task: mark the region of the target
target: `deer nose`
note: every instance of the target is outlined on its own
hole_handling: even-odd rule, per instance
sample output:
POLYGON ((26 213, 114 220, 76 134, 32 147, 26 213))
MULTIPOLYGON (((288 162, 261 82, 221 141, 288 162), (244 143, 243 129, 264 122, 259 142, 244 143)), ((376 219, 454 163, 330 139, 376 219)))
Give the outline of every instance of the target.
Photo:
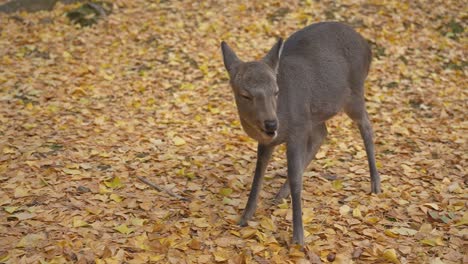
POLYGON ((278 127, 277 122, 276 120, 266 120, 265 122, 264 120, 264 124, 266 132, 274 132, 276 131, 278 127))

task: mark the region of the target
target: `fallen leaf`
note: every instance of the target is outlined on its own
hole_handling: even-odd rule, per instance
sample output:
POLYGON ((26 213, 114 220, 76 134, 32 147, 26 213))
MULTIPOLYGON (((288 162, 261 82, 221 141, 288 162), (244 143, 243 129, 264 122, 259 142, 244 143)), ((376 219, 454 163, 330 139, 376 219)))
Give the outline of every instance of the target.
POLYGON ((74 219, 73 217, 73 221, 72 226, 75 227, 85 227, 90 225, 85 221, 81 219, 75 217, 74 219))
POLYGON ((4 210, 9 213, 11 214, 13 213, 18 209, 20 208, 16 206, 6 206, 5 208, 4 206, 4 210))
POLYGON ((350 211, 351 208, 347 205, 344 205, 340 207, 339 211, 342 216, 346 216, 350 211))
POLYGON ((427 245, 434 247, 435 246, 443 246, 446 244, 443 241, 442 237, 434 237, 432 238, 424 239, 420 240, 421 243, 427 245))
POLYGON ((392 263, 399 264, 400 262, 398 258, 395 250, 393 249, 386 249, 382 254, 383 258, 388 261, 392 263))
POLYGON ((224 196, 227 196, 232 195, 230 194, 234 191, 230 188, 221 188, 220 193, 220 194, 224 196))
POLYGON ((129 228, 126 224, 122 224, 116 227, 114 227, 114 230, 118 231, 120 233, 128 235, 129 234, 133 232, 135 230, 131 228, 129 228))
POLYGON ((75 169, 63 168, 62 171, 67 174, 72 175, 77 175, 81 174, 81 171, 77 169, 75 169))
POLYGON ((104 183, 108 188, 117 189, 124 187, 124 185, 119 177, 115 177, 110 181, 105 181, 104 183))
POLYGON ((175 146, 180 146, 186 144, 186 141, 182 138, 177 136, 172 139, 175 146))
POLYGON ((16 245, 17 248, 25 248, 23 247, 32 248, 37 247, 39 246, 41 242, 46 240, 46 235, 43 233, 34 233, 32 234, 28 234, 21 238, 21 239, 16 245))
POLYGON ((118 203, 122 202, 123 198, 122 197, 118 195, 113 193, 113 194, 110 195, 109 198, 114 201, 118 203))
POLYGON ((260 226, 267 230, 275 232, 277 229, 276 225, 275 224, 272 220, 271 218, 267 218, 265 217, 260 220, 260 226))
POLYGON ((23 187, 19 186, 20 187, 15 188, 14 195, 15 198, 19 198, 26 197, 30 195, 29 192, 29 190, 23 187))

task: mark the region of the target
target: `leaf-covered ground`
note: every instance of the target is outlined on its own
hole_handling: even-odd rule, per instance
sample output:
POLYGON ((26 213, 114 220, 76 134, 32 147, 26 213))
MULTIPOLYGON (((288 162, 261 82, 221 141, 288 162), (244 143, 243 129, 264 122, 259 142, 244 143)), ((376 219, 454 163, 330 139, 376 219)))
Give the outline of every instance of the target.
POLYGON ((211 263, 215 262, 244 263, 328 262, 347 263, 468 263, 466 240, 468 236, 467 191, 467 64, 466 3, 459 1, 172 1, 116 0, 111 14, 92 27, 73 26, 64 14, 76 6, 58 5, 52 12, 27 13, 0 16, 0 262, 13 263, 211 263), (256 145, 241 129, 220 53, 219 42, 224 39, 245 59, 260 58, 273 44, 276 37, 285 37, 307 24, 325 20, 343 21, 353 26, 373 44, 374 59, 367 85, 367 105, 375 130, 378 166, 382 177, 383 195, 369 195, 370 181, 364 149, 357 130, 346 116, 340 115, 328 123, 330 136, 304 175, 304 218, 307 244, 305 253, 289 245, 291 237, 291 212, 289 199, 276 206, 270 201, 286 176, 284 148, 279 148, 270 166, 256 215, 248 227, 239 228, 236 222, 246 202, 254 167, 256 145), (144 177, 154 183, 191 200, 187 202, 155 190, 138 180, 136 176, 144 177))

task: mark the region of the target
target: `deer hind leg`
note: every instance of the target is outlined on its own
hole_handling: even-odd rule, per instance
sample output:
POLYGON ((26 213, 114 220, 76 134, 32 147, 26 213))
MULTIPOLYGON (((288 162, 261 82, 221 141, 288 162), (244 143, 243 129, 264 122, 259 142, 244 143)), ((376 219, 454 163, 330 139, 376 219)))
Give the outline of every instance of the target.
POLYGON ((373 131, 372 126, 368 117, 368 114, 365 108, 365 102, 363 97, 354 97, 357 99, 354 99, 345 106, 345 111, 348 116, 357 124, 362 138, 364 143, 367 156, 370 173, 371 183, 371 192, 376 194, 381 192, 380 177, 376 166, 374 146, 373 139, 373 131))

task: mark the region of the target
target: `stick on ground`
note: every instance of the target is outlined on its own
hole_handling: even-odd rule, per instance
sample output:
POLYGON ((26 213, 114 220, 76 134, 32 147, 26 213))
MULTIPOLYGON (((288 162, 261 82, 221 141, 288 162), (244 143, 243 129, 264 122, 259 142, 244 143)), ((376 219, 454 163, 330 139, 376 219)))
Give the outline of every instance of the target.
POLYGON ((140 181, 155 189, 160 192, 164 192, 173 197, 184 201, 190 201, 189 199, 181 196, 171 191, 161 187, 151 182, 147 179, 143 177, 137 176, 136 176, 140 181))

